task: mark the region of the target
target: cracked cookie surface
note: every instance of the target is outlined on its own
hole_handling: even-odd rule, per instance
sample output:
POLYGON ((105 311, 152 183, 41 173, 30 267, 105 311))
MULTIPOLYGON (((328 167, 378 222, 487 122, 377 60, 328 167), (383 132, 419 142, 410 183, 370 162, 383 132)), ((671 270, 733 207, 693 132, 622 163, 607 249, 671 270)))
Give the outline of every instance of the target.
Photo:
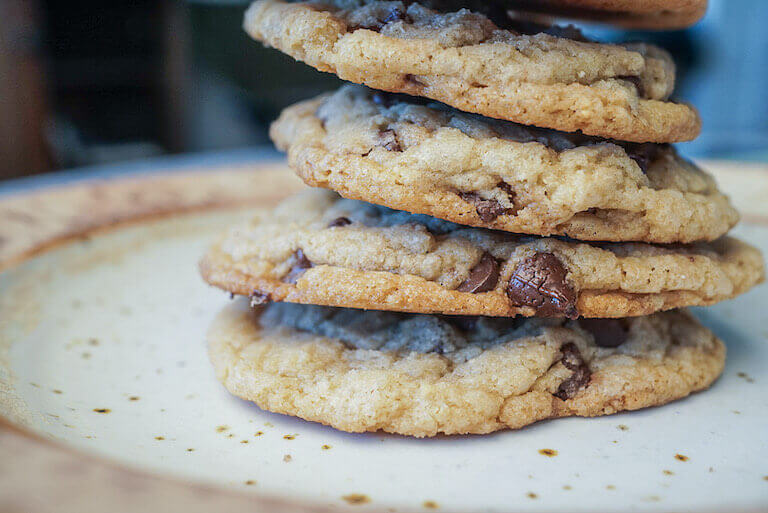
POLYGON ((269 130, 276 145, 287 152, 292 169, 309 185, 333 189, 348 198, 363 200, 401 210, 433 216, 463 224, 536 235, 566 235, 580 240, 637 241, 664 243, 712 240, 726 233, 738 221, 738 215, 726 196, 719 192, 712 178, 693 164, 682 159, 670 145, 622 143, 582 135, 535 128, 461 112, 444 105, 349 85, 334 93, 287 108, 269 130))
POLYGON ((639 243, 587 243, 552 237, 525 236, 459 225, 428 216, 412 214, 342 197, 324 189, 309 189, 285 200, 275 209, 248 224, 230 229, 201 261, 201 273, 209 283, 239 295, 253 295, 268 300, 368 309, 433 313, 503 316, 627 317, 685 306, 707 305, 736 296, 764 279, 763 256, 753 247, 727 236, 710 243, 665 246, 639 243))
POLYGON ((635 142, 673 142, 693 139, 700 131, 700 120, 695 110, 689 106, 667 100, 674 89, 675 71, 671 57, 660 48, 640 43, 620 45, 601 44, 554 36, 546 33, 527 34, 501 29, 485 16, 465 10, 439 14, 417 3, 358 1, 288 3, 277 0, 259 0, 247 11, 244 24, 246 31, 254 38, 320 70, 335 73, 342 79, 383 90, 432 98, 462 110, 525 124, 635 142))
POLYGON ((618 320, 580 321, 529 319, 448 318, 437 316, 363 311, 278 303, 251 311, 241 300, 221 312, 208 333, 209 354, 218 378, 233 395, 252 401, 265 410, 296 416, 351 432, 384 431, 420 437, 440 434, 487 433, 501 429, 518 428, 543 419, 570 416, 596 416, 663 404, 709 386, 722 371, 726 347, 686 311, 666 312, 647 317, 618 320))

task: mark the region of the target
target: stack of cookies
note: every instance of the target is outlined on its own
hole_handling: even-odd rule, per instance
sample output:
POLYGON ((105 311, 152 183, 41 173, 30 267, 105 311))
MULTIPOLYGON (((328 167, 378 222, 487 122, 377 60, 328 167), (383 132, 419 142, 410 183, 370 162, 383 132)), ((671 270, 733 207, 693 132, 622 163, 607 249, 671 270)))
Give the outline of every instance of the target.
MULTIPOLYGON (((700 120, 693 107, 669 100, 675 84, 675 65, 665 50, 643 43, 615 45, 590 41, 575 27, 544 26, 513 17, 501 0, 466 9, 446 0, 415 2, 366 0, 334 0, 287 3, 281 0, 259 0, 246 12, 245 28, 255 39, 355 84, 286 109, 270 130, 276 145, 288 153, 291 168, 312 188, 286 200, 273 211, 228 232, 205 256, 200 267, 207 282, 251 301, 235 302, 220 315, 210 331, 210 354, 219 378, 230 392, 264 408, 356 432, 380 430, 422 437, 445 433, 486 433, 563 415, 594 416, 662 404, 708 387, 724 369, 725 346, 683 307, 712 304, 739 295, 764 279, 763 258, 755 248, 725 235, 738 220, 738 214, 707 173, 680 157, 670 143, 689 140, 699 134, 700 120)), ((693 22, 705 3, 653 0, 668 16, 640 9, 649 2, 618 2, 639 9, 623 18, 631 24, 693 22)), ((528 2, 556 8, 590 1, 528 2)))

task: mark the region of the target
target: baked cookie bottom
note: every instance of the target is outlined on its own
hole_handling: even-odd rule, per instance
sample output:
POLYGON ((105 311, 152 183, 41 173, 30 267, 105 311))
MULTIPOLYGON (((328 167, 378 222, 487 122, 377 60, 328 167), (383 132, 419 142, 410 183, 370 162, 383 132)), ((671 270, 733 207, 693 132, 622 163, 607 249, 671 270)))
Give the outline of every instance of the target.
POLYGON ((635 29, 669 30, 686 28, 694 24, 705 15, 707 7, 707 0, 511 0, 498 0, 499 5, 518 10, 524 10, 538 13, 544 16, 554 16, 595 21, 635 29))
POLYGON ((393 323, 369 331, 367 338, 347 333, 355 315, 373 316, 360 323, 376 323, 379 312, 337 311, 327 315, 328 308, 288 304, 293 309, 276 316, 268 310, 287 306, 274 304, 253 311, 241 300, 219 313, 208 334, 209 352, 217 377, 231 394, 256 403, 261 409, 322 423, 347 432, 383 431, 419 437, 447 434, 481 434, 503 429, 516 429, 543 419, 571 416, 591 417, 664 404, 708 387, 723 372, 725 345, 684 310, 618 321, 601 321, 584 327, 578 321, 526 319, 504 319, 511 329, 488 333, 486 327, 460 325, 447 331, 475 330, 475 339, 463 346, 441 347, 440 340, 455 340, 444 334, 447 322, 433 316, 403 315, 393 323), (330 336, 304 331, 295 317, 318 314, 331 319, 319 323, 330 336), (379 334, 375 343, 385 348, 395 339, 394 349, 361 349, 379 334), (408 336, 417 340, 411 348, 408 336))

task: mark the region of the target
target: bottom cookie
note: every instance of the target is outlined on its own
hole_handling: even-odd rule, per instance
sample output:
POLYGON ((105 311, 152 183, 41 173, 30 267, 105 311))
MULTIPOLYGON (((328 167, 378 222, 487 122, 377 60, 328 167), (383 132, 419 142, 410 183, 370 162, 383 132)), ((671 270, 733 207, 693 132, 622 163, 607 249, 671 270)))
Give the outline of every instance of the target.
POLYGON ((349 432, 383 431, 421 437, 448 434, 485 433, 508 428, 515 429, 543 419, 570 416, 596 416, 664 404, 709 386, 724 369, 725 345, 684 309, 627 319, 569 321, 562 319, 460 317, 369 311, 276 302, 253 310, 243 301, 237 301, 220 313, 209 331, 209 354, 219 380, 236 396, 255 402, 261 409, 295 416, 349 432))

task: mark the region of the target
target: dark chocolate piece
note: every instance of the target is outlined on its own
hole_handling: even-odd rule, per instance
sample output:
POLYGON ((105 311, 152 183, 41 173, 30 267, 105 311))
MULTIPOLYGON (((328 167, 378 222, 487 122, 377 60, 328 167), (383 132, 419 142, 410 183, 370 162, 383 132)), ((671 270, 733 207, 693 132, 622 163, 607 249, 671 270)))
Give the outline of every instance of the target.
POLYGON ((283 277, 282 281, 292 284, 295 284, 304 272, 313 266, 312 262, 306 257, 302 249, 300 248, 296 250, 292 256, 293 264, 288 273, 283 277))
POLYGON ((335 219, 328 224, 329 229, 330 228, 335 227, 342 227, 351 224, 352 221, 348 218, 343 216, 335 219))
POLYGON ((499 275, 499 264, 489 253, 485 252, 476 266, 471 269, 469 276, 457 289, 460 292, 478 293, 490 291, 494 289, 498 281, 499 275))
POLYGON ((559 259, 553 253, 537 253, 521 261, 514 270, 507 289, 507 294, 513 305, 518 306, 528 306, 536 309, 536 315, 547 317, 567 317, 573 319, 578 317, 576 306, 576 293, 566 281, 567 271, 559 259))
POLYGON ((596 346, 607 348, 614 348, 619 346, 627 340, 628 333, 624 325, 620 320, 614 319, 594 319, 582 318, 578 320, 579 327, 593 335, 596 346))
POLYGON ((572 375, 561 383, 554 395, 562 400, 566 400, 573 397, 585 386, 589 383, 591 376, 591 372, 588 366, 584 361, 578 348, 574 343, 569 342, 563 345, 561 349, 562 357, 561 361, 566 368, 572 371, 572 375))

